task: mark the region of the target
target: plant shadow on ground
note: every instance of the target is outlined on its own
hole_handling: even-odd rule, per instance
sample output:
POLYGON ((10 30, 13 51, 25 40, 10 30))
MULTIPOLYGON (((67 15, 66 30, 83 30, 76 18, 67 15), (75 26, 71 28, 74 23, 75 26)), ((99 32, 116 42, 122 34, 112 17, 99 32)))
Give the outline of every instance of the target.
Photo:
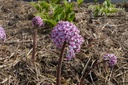
MULTIPOLYGON (((5 54, 2 56, 0 56, 0 84, 5 85, 55 85, 56 75, 56 67, 58 63, 58 59, 59 51, 54 45, 50 38, 50 35, 52 28, 47 27, 43 27, 38 31, 37 40, 37 47, 36 60, 34 66, 33 65, 31 61, 32 45, 32 32, 31 20, 33 16, 32 15, 37 11, 27 2, 12 0, 1 0, 0 3, 0 25, 4 27, 7 34, 7 39, 5 43, 2 47, 0 53, 5 54), (18 18, 15 17, 18 16, 18 18)), ((95 68, 96 69, 92 70, 92 74, 98 78, 98 80, 94 82, 89 82, 90 78, 85 78, 84 83, 84 85, 87 85, 92 83, 98 85, 127 85, 128 83, 128 68, 128 31, 128 12, 122 13, 109 17, 98 17, 93 19, 91 24, 87 21, 91 18, 89 18, 89 10, 87 9, 89 5, 94 3, 85 3, 84 5, 83 3, 79 9, 77 6, 74 9, 76 13, 75 22, 85 40, 84 44, 82 46, 81 52, 76 55, 76 58, 72 59, 71 61, 67 61, 64 55, 64 59, 62 69, 62 84, 65 85, 76 85, 78 82, 82 72, 90 58, 92 63, 97 59, 99 62, 101 59, 101 55, 105 52, 109 53, 113 53, 118 56, 118 61, 117 65, 113 68, 108 69, 106 75, 102 65, 99 65, 99 69, 95 68)), ((116 5, 126 7, 126 11, 128 8, 128 4, 126 5, 116 5)), ((87 68, 91 67, 88 64, 87 68)))

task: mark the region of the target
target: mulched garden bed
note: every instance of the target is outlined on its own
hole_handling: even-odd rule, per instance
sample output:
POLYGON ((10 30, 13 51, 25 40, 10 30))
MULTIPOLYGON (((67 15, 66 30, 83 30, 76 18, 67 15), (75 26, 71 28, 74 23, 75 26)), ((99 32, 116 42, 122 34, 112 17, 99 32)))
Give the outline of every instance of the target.
MULTIPOLYGON (((29 2, 18 1, 14 0, 0 0, 0 24, 5 30, 7 35, 7 39, 4 44, 0 49, 0 85, 55 85, 56 79, 56 68, 58 63, 58 59, 59 51, 53 43, 50 38, 52 28, 48 26, 44 27, 38 31, 37 40, 37 47, 36 60, 34 66, 31 61, 32 51, 32 35, 33 31, 32 28, 31 21, 33 17, 33 14, 37 12, 37 10, 31 6, 29 2)), ((128 84, 128 12, 121 13, 108 17, 96 17, 92 19, 92 23, 90 23, 90 14, 88 8, 89 5, 94 3, 83 3, 80 8, 75 7, 74 9, 76 13, 75 22, 77 27, 80 29, 81 33, 85 40, 84 44, 83 44, 80 52, 70 61, 66 61, 65 55, 62 68, 62 85, 77 85, 82 74, 83 69, 89 68, 96 60, 101 61, 101 58, 104 53, 112 53, 116 55, 118 59, 117 65, 112 68, 108 68, 107 71, 104 71, 103 66, 99 64, 98 68, 94 68, 92 71, 92 76, 95 81, 90 81, 90 76, 85 77, 84 84, 85 85, 126 85, 128 84), (87 66, 87 61, 89 63, 87 66)), ((125 7, 126 11, 128 9, 128 3, 124 3, 127 5, 119 4, 117 6, 125 7)))

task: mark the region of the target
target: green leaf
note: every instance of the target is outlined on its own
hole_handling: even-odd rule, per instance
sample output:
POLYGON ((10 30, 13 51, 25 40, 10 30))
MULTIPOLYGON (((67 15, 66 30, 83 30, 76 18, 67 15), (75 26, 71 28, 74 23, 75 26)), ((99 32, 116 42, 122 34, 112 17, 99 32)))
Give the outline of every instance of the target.
POLYGON ((62 1, 64 2, 64 6, 67 6, 68 4, 67 0, 62 1))
POLYGON ((68 16, 67 20, 69 21, 73 21, 75 17, 75 13, 73 12, 71 13, 69 13, 68 16))
POLYGON ((78 5, 80 6, 83 2, 85 0, 77 0, 78 5))
POLYGON ((60 19, 59 15, 60 17, 62 12, 63 12, 64 8, 58 5, 54 11, 54 13, 52 17, 52 18, 56 20, 60 20, 60 19))
POLYGON ((30 4, 34 7, 40 12, 42 11, 39 4, 38 4, 34 2, 30 2, 30 4))
POLYGON ((37 14, 34 14, 34 16, 39 16, 43 19, 44 18, 48 18, 48 14, 39 13, 35 13, 37 14))
POLYGON ((50 4, 45 1, 41 1, 40 3, 39 1, 40 7, 40 8, 46 11, 47 13, 49 10, 50 4))
POLYGON ((94 0, 94 2, 97 2, 97 0, 94 0))
POLYGON ((107 4, 107 7, 111 7, 111 5, 112 5, 110 0, 106 0, 107 4))
POLYGON ((54 20, 50 19, 43 19, 43 21, 51 25, 52 27, 56 25, 58 23, 54 20))
POLYGON ((60 3, 61 0, 50 0, 50 3, 60 3))

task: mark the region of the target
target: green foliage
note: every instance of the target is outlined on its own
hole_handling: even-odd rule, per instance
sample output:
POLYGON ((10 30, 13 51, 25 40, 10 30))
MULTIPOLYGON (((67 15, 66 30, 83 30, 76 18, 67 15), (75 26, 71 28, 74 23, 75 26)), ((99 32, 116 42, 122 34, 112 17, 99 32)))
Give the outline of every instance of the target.
POLYGON ((38 3, 33 2, 31 3, 38 11, 39 12, 34 15, 36 16, 40 16, 43 20, 43 21, 51 26, 54 26, 59 22, 57 21, 64 20, 72 22, 74 20, 75 16, 75 14, 73 10, 73 3, 69 3, 65 0, 63 0, 63 4, 62 2, 61 4, 62 1, 60 0, 50 0, 50 2, 44 1, 38 1, 38 3))
POLYGON ((83 2, 85 0, 77 0, 78 5, 80 6, 83 2))
POLYGON ((94 0, 94 2, 97 2, 97 0, 94 0))
POLYGON ((99 5, 100 4, 96 5, 93 5, 89 6, 89 10, 90 8, 94 13, 95 16, 100 16, 104 15, 108 16, 112 14, 114 14, 120 11, 124 11, 124 9, 122 8, 116 8, 114 4, 112 4, 110 0, 105 0, 103 4, 99 5))

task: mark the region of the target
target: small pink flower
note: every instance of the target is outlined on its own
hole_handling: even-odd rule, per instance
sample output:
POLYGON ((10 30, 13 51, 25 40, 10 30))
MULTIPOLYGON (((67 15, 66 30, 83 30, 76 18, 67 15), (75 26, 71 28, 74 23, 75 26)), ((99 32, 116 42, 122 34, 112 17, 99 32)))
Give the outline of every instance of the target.
POLYGON ((1 26, 0 29, 0 40, 5 41, 6 40, 6 36, 5 31, 1 26))
POLYGON ((76 55, 74 54, 80 51, 80 49, 81 45, 84 41, 83 37, 80 35, 80 31, 78 29, 74 24, 67 21, 59 21, 57 25, 53 28, 51 36, 51 38, 56 46, 59 48, 62 48, 63 45, 66 40, 67 45, 68 43, 69 45, 69 50, 67 52, 67 56, 66 56, 68 60, 69 58, 69 60, 76 55))
POLYGON ((44 25, 43 21, 40 16, 37 16, 33 18, 32 21, 32 25, 38 27, 42 27, 40 26, 44 25))
POLYGON ((103 56, 104 61, 105 60, 109 60, 107 61, 109 66, 111 67, 115 65, 117 62, 117 57, 113 54, 106 54, 104 55, 103 56))

